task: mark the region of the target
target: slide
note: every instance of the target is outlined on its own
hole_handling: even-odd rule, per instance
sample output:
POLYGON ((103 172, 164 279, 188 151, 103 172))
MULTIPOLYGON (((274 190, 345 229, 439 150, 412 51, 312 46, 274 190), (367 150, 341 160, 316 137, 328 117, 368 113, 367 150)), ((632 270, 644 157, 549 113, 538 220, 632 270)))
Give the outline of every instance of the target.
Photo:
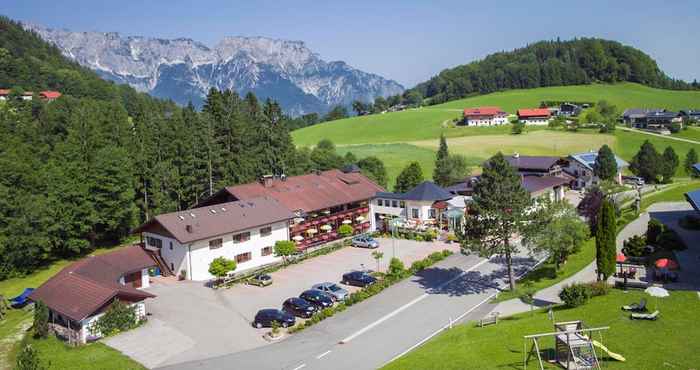
POLYGON ((624 362, 626 360, 622 355, 612 352, 606 347, 601 343, 593 339, 592 344, 597 347, 603 351, 610 357, 618 361, 624 362))

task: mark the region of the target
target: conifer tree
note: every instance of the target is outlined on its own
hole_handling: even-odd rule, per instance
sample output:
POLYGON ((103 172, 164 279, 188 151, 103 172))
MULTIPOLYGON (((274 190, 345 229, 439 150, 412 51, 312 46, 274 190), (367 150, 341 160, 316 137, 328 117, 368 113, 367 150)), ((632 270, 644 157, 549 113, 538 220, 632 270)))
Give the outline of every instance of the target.
POLYGON ((408 164, 396 178, 396 183, 394 189, 395 192, 400 193, 405 193, 424 181, 422 169, 418 162, 415 161, 408 164))
POLYGON ((660 155, 657 151, 652 143, 647 139, 642 145, 639 150, 630 163, 630 169, 634 174, 643 178, 648 183, 655 183, 657 180, 660 173, 662 164, 660 155))
POLYGON ((667 146, 662 155, 661 171, 660 171, 663 178, 663 183, 671 183, 674 176, 678 168, 680 161, 679 157, 671 146, 667 146))
POLYGON ((604 200, 599 212, 598 223, 596 229, 596 257, 598 280, 606 280, 615 272, 616 250, 616 220, 615 207, 610 199, 604 200))
POLYGON ((700 172, 694 169, 693 165, 700 163, 698 159, 698 155, 694 148, 691 148, 686 155, 684 162, 684 168, 687 174, 692 178, 696 178, 700 176, 700 172))
POLYGON ((603 145, 599 150, 594 165, 594 173, 599 179, 609 181, 614 180, 615 177, 618 171, 618 168, 615 156, 613 152, 608 145, 603 145))

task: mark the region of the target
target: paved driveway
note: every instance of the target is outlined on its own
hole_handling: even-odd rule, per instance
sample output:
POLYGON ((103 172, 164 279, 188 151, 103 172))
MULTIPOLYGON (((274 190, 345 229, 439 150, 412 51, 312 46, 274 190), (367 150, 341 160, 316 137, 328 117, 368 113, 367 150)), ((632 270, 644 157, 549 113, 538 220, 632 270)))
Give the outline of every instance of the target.
MULTIPOLYGON (((107 339, 105 343, 119 350, 148 367, 161 366, 225 355, 259 347, 268 344, 261 336, 269 329, 254 329, 250 324, 255 313, 262 308, 279 308, 286 298, 298 295, 313 284, 326 281, 339 282, 342 273, 359 268, 377 269, 376 261, 371 256, 372 249, 345 248, 333 253, 308 260, 273 273, 274 285, 264 288, 242 285, 217 291, 204 287, 201 282, 181 282, 166 280, 154 284, 147 289, 158 296, 146 303, 150 314, 148 324, 129 332, 107 339)), ((445 249, 458 250, 458 244, 431 243, 400 240, 380 239, 380 250, 385 256, 380 262, 379 270, 385 270, 393 253, 408 266, 414 261, 423 258, 433 252, 445 249)))

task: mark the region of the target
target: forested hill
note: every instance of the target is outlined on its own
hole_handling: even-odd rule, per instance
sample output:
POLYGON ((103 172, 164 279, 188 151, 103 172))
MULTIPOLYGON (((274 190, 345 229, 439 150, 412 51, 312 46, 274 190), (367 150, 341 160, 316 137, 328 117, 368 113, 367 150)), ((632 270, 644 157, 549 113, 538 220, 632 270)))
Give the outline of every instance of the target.
POLYGON ((53 259, 85 255, 97 246, 114 245, 127 237, 133 227, 156 214, 185 208, 223 186, 252 181, 265 174, 300 174, 316 169, 327 169, 330 151, 295 149, 289 134, 290 120, 282 114, 279 104, 270 100, 261 103, 252 93, 242 97, 231 91, 209 91, 202 112, 195 111, 192 107, 180 108, 173 103, 154 99, 127 86, 116 85, 97 78, 95 74, 63 58, 58 51, 5 17, 0 22, 0 88, 27 89, 56 89, 64 94, 58 99, 47 103, 37 98, 26 102, 13 92, 7 101, 0 101, 0 279, 30 272, 53 259))
POLYGON ((541 41, 516 50, 491 54, 482 60, 444 70, 426 82, 419 84, 411 90, 418 92, 432 104, 436 104, 476 94, 484 94, 502 90, 568 85, 578 85, 599 82, 634 82, 653 87, 671 89, 698 89, 697 82, 689 83, 672 79, 662 72, 652 58, 640 50, 614 41, 592 38, 583 38, 567 41, 541 41))

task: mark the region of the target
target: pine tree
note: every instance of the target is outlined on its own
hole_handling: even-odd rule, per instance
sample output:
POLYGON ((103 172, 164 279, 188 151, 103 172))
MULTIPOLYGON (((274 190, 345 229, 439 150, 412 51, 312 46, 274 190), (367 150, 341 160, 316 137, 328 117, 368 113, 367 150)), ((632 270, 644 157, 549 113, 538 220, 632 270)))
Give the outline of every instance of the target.
POLYGON ((424 181, 422 169, 418 162, 414 161, 404 168, 401 173, 397 176, 394 191, 398 193, 405 193, 424 181))
POLYGON ((508 273, 510 290, 515 290, 515 277, 513 271, 512 260, 513 254, 517 253, 517 244, 513 243, 511 239, 514 234, 528 232, 527 221, 531 221, 528 214, 528 209, 533 205, 529 194, 521 184, 520 177, 500 152, 486 162, 481 176, 474 189, 473 200, 470 204, 470 216, 466 218, 464 228, 458 230, 458 237, 463 248, 477 252, 483 256, 498 254, 505 256, 508 273))
POLYGON ((594 173, 599 179, 609 181, 614 180, 618 172, 618 168, 615 156, 613 152, 608 145, 603 145, 599 150, 593 167, 594 169, 594 173))
POLYGON ((664 151, 662 155, 661 175, 662 175, 664 183, 671 183, 674 176, 679 165, 680 161, 679 157, 671 146, 668 146, 664 151))
POLYGON ((615 209, 612 201, 606 199, 601 206, 596 229, 596 259, 598 276, 599 280, 606 280, 615 272, 616 250, 616 218, 615 209))
POLYGON ((358 167, 361 169, 362 173, 377 184, 385 188, 387 187, 387 182, 388 182, 386 169, 382 161, 374 156, 370 156, 364 158, 357 163, 358 167))
POLYGON ((130 161, 124 159, 129 158, 125 149, 108 146, 96 153, 98 158, 96 162, 91 181, 92 186, 90 190, 93 206, 98 217, 94 229, 98 239, 108 241, 120 241, 122 237, 128 235, 135 222, 136 211, 133 202, 135 196, 133 187, 131 183, 131 175, 133 171, 130 161))
POLYGON ((686 173, 692 178, 696 178, 700 176, 700 171, 694 169, 694 165, 699 163, 698 159, 698 155, 694 148, 691 148, 686 155, 684 162, 684 168, 686 173))
POLYGON ((659 175, 660 175, 662 163, 661 162, 662 158, 653 145, 649 140, 646 140, 635 155, 630 163, 630 169, 634 174, 643 178, 648 183, 656 183, 659 175))

